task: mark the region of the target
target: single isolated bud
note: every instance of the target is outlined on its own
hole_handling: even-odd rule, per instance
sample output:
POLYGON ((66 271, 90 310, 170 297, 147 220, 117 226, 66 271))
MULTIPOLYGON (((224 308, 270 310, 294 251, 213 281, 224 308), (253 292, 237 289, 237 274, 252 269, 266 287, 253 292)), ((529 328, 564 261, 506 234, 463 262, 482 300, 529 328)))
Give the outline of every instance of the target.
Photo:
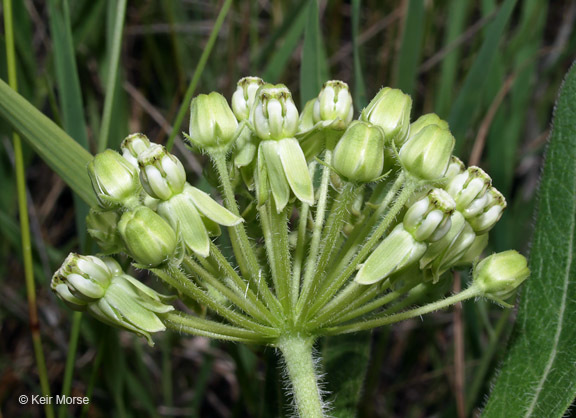
POLYGON ((449 164, 452 151, 454 147, 455 140, 450 131, 443 129, 437 125, 429 125, 422 129, 415 135, 410 137, 404 144, 399 152, 399 157, 402 167, 412 176, 420 180, 427 181, 437 180, 444 176, 449 164))
POLYGON ((381 175, 384 163, 384 138, 380 128, 367 122, 358 121, 354 121, 348 128, 336 146, 334 152, 333 167, 342 177, 351 182, 365 183, 373 181, 381 175))
POLYGON ((455 203, 451 196, 443 190, 435 188, 430 191, 426 196, 415 203, 410 207, 404 216, 403 223, 406 230, 411 233, 417 241, 423 241, 434 242, 439 240, 449 231, 451 224, 451 216, 455 209, 455 203))
POLYGON ((71 253, 60 268, 52 278, 51 287, 58 297, 74 310, 86 311, 101 321, 111 325, 121 327, 146 337, 150 345, 154 345, 149 333, 166 330, 158 315, 175 309, 165 303, 173 298, 162 295, 130 276, 124 273, 120 265, 114 259, 79 255, 71 253))
POLYGON ((187 136, 190 142, 201 149, 211 152, 216 151, 220 152, 228 149, 235 137, 236 130, 238 126, 238 122, 227 101, 221 94, 214 92, 207 94, 200 94, 192 100, 190 107, 190 115, 189 136, 187 136))
POLYGON ((125 212, 120 219, 118 226, 118 231, 124 242, 128 253, 138 263, 148 266, 156 266, 166 261, 172 257, 176 249, 177 241, 176 234, 172 228, 163 218, 148 207, 142 206, 133 210, 125 212))
POLYGON ((92 208, 91 208, 86 218, 87 230, 89 234, 95 241, 102 251, 106 254, 115 254, 123 251, 124 247, 123 243, 117 231, 117 227, 120 217, 119 211, 102 211, 92 208))
POLYGON ((348 86, 344 81, 332 80, 325 82, 313 106, 313 117, 314 123, 322 122, 331 123, 335 121, 340 121, 347 125, 350 123, 353 117, 353 107, 352 98, 348 86))
POLYGON ((121 145, 122 152, 122 156, 132 165, 136 168, 138 168, 138 156, 151 146, 151 141, 143 134, 139 133, 135 133, 126 137, 123 141, 121 145))
POLYGON ((90 177, 93 188, 100 204, 104 208, 125 206, 130 207, 137 203, 141 189, 137 169, 132 166, 129 162, 116 152, 111 150, 107 150, 96 155, 88 166, 88 173, 90 177))
POLYGON ((483 259, 475 266, 473 274, 474 281, 474 285, 480 288, 485 296, 500 302, 509 298, 518 286, 529 277, 530 271, 527 265, 527 261, 525 257, 514 250, 510 250, 499 253, 496 253, 483 259))
POLYGON ((139 155, 138 162, 140 169, 140 181, 145 191, 154 198, 162 200, 168 200, 173 196, 182 192, 186 181, 186 175, 185 170, 180 160, 170 153, 162 145, 154 144, 139 155))
POLYGON ((387 141, 393 141, 398 148, 403 144, 409 131, 412 100, 410 96, 403 93, 401 90, 384 87, 377 94, 362 112, 361 116, 361 120, 371 123, 383 129, 387 141))
POLYGON ((91 256, 84 256, 74 253, 70 253, 67 257, 62 265, 53 276, 51 284, 51 288, 56 292, 59 297, 71 307, 82 306, 103 297, 112 279, 112 273, 106 264, 97 257, 91 256))
POLYGON ((422 256, 426 252, 427 244, 417 241, 404 227, 400 222, 391 232, 378 246, 371 254, 363 264, 355 278, 354 281, 360 284, 367 285, 376 283, 405 268, 417 262, 422 256))
POLYGON ((489 175, 480 168, 475 166, 471 166, 462 173, 455 176, 446 184, 445 189, 453 197, 456 202, 458 210, 462 212, 466 217, 470 217, 479 213, 486 204, 488 199, 486 192, 491 185, 491 179, 489 175))
POLYGON ((255 101, 256 93, 260 86, 265 84, 263 80, 258 77, 248 76, 239 80, 237 84, 237 88, 232 97, 231 102, 233 111, 239 121, 243 121, 248 119, 255 101))
POLYGON ((292 96, 287 87, 282 84, 273 85, 266 84, 260 87, 256 95, 256 100, 250 118, 254 130, 257 136, 262 140, 266 140, 271 139, 276 140, 293 137, 296 133, 298 128, 299 118, 298 111, 293 101, 292 96))
POLYGON ((437 115, 435 113, 426 114, 421 116, 414 122, 410 126, 409 135, 414 136, 424 128, 430 125, 436 125, 443 129, 449 130, 449 126, 447 122, 443 120, 437 115))
POLYGON ((486 194, 487 198, 484 206, 472 216, 467 218, 470 224, 477 234, 484 234, 490 230, 498 222, 501 217, 503 212, 507 205, 504 197, 495 187, 490 187, 486 194))

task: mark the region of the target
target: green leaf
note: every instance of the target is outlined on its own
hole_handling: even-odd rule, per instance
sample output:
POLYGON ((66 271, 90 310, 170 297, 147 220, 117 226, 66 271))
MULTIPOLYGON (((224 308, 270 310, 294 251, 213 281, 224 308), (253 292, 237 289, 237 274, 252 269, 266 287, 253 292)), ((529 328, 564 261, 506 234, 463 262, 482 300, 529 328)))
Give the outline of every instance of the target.
POLYGON ((28 142, 47 164, 90 206, 97 206, 97 201, 92 189, 91 183, 87 173, 86 167, 92 158, 91 154, 83 148, 52 121, 33 106, 24 98, 8 86, 4 81, 0 79, 0 116, 10 123, 28 142))
POLYGON ((371 332, 362 332, 326 338, 323 345, 323 353, 326 375, 327 389, 332 395, 330 403, 333 408, 330 415, 342 418, 352 418, 357 416, 357 407, 362 391, 370 355, 371 332))
POLYGON ((320 29, 320 20, 317 0, 309 1, 307 13, 308 19, 306 25, 302 56, 300 79, 301 107, 303 108, 307 101, 315 97, 319 92, 324 81, 328 79, 328 66, 320 29))
POLYGON ((532 276, 525 286, 520 304, 518 317, 508 351, 497 378, 483 416, 488 417, 562 417, 576 396, 576 326, 576 236, 576 124, 576 66, 573 65, 566 78, 557 103, 552 134, 550 140, 539 193, 538 213, 531 252, 530 265, 532 276))

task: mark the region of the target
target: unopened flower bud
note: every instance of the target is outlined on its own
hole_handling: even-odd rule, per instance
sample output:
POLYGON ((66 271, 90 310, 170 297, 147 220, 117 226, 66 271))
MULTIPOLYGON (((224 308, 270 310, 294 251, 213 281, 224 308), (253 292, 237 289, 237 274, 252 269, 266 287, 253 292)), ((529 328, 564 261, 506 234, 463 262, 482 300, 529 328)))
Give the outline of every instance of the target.
POLYGON ((424 128, 430 125, 436 125, 443 129, 449 130, 449 126, 447 122, 443 120, 437 115, 435 113, 426 114, 421 116, 415 121, 410 125, 409 135, 414 136, 424 128))
POLYGON ((140 181, 145 191, 154 198, 162 200, 168 200, 173 196, 182 192, 186 179, 186 175, 185 170, 180 160, 170 153, 161 145, 154 144, 139 155, 138 160, 140 171, 140 181))
POLYGON ((452 195, 457 205, 457 209, 463 212, 466 217, 474 216, 477 211, 485 206, 487 199, 486 191, 491 185, 491 178, 481 169, 475 166, 471 166, 464 172, 453 177, 448 183, 444 189, 451 195, 452 195))
POLYGON ((333 165, 336 171, 348 181, 364 183, 373 181, 381 175, 384 162, 384 138, 382 135, 381 129, 369 123, 360 121, 355 121, 348 128, 336 146, 334 153, 333 165))
POLYGON ((407 140, 399 151, 399 159, 404 169, 412 176, 424 181, 437 180, 444 176, 449 164, 452 151, 454 147, 455 140, 450 131, 443 129, 436 125, 429 125, 407 140))
POLYGON ((112 274, 106 264, 98 258, 93 256, 84 256, 73 253, 70 253, 62 265, 53 276, 51 284, 52 289, 66 302, 70 302, 78 305, 85 304, 103 297, 112 279, 112 274), (67 288, 66 292, 60 285, 65 284, 67 288), (72 294, 73 298, 69 297, 72 294))
POLYGON ((124 248, 123 243, 117 232, 117 225, 121 215, 116 211, 100 211, 92 208, 86 218, 87 231, 104 253, 111 254, 121 252, 124 248))
POLYGON ((486 201, 482 208, 468 218, 468 221, 477 234, 484 234, 490 230, 498 222, 501 217, 503 212, 507 205, 504 197, 495 187, 490 187, 486 193, 486 201))
POLYGON ((404 94, 401 90, 384 87, 377 94, 362 112, 361 116, 361 120, 369 122, 383 129, 387 141, 393 141, 398 148, 403 144, 407 136, 410 124, 410 115, 412 103, 412 98, 408 95, 404 94))
POLYGON ((450 230, 439 240, 430 244, 426 252, 419 262, 421 270, 430 269, 435 283, 443 273, 450 268, 455 265, 471 246, 476 238, 476 234, 459 211, 454 211, 451 216, 450 230))
POLYGON ((148 266, 156 266, 168 260, 174 253, 176 248, 177 242, 176 234, 169 224, 159 215, 147 207, 142 206, 133 210, 125 212, 120 219, 118 226, 119 233, 123 240, 129 254, 132 257, 139 263, 148 266))
POLYGON ((463 162, 457 157, 453 155, 452 154, 450 161, 450 162, 444 176, 445 180, 443 181, 449 181, 454 177, 459 174, 463 173, 466 169, 466 168, 463 162))
POLYGON ((293 137, 297 132, 299 120, 298 111, 293 101, 290 91, 283 84, 274 85, 266 84, 261 86, 256 95, 256 100, 250 118, 256 134, 260 139, 265 140, 272 139, 276 140, 293 137))
POLYGON ((329 123, 337 120, 342 121, 346 126, 350 123, 353 117, 353 110, 352 97, 350 93, 348 85, 344 82, 336 80, 332 80, 324 83, 323 87, 314 103, 313 112, 314 123, 323 122, 329 123))
POLYGON ((67 258, 60 269, 53 275, 51 286, 52 290, 72 309, 86 311, 98 319, 108 324, 121 327, 146 337, 150 345, 154 345, 149 333, 165 330, 165 326, 159 318, 157 314, 168 312, 175 308, 166 304, 171 298, 160 294, 132 277, 124 273, 120 265, 114 260, 110 258, 99 258, 91 256, 82 256, 71 253, 67 258))
POLYGON ((122 156, 132 165, 136 168, 138 168, 138 156, 151 146, 151 141, 143 134, 139 133, 135 133, 126 137, 123 141, 121 145, 122 152, 122 156))
POLYGON ((105 208, 123 206, 131 206, 138 198, 141 189, 139 184, 137 170, 125 159, 116 152, 111 150, 107 150, 97 154, 88 166, 88 173, 90 177, 93 188, 101 206, 105 208))
POLYGON ((234 139, 238 123, 237 119, 225 98, 219 93, 213 92, 207 95, 202 93, 192 100, 190 112, 189 139, 191 143, 202 149, 210 151, 225 151, 234 139))
POLYGON ((265 84, 263 80, 258 77, 249 76, 243 78, 238 81, 236 90, 233 95, 231 100, 233 112, 239 121, 248 120, 250 113, 255 101, 256 93, 259 87, 265 84))
POLYGON ((417 241, 425 241, 432 242, 437 241, 443 237, 448 231, 451 225, 450 217, 455 209, 455 203, 451 196, 442 189, 432 189, 426 196, 418 201, 410 207, 404 216, 403 223, 406 230, 412 234, 417 241))
POLYGON ((427 244, 415 240, 411 233, 405 230, 403 224, 398 224, 392 231, 378 246, 367 259, 360 269, 354 280, 356 283, 367 285, 376 283, 388 277, 392 274, 417 262, 422 256, 426 252, 427 244))
POLYGON ((510 250, 491 255, 480 261, 476 266, 473 273, 474 281, 474 285, 480 288, 485 296, 494 299, 499 302, 508 298, 519 285, 529 277, 530 271, 527 265, 527 261, 525 257, 514 250, 510 250))

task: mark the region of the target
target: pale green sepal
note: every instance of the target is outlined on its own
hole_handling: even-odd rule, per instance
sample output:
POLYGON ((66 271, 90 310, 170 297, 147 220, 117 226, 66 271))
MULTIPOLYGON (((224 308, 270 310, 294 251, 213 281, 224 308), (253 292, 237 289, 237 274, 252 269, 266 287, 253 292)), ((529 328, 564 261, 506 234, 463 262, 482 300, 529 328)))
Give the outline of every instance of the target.
POLYGON ((277 147, 287 180, 292 190, 298 199, 310 205, 314 205, 314 194, 312 182, 304 154, 298 142, 295 138, 286 138, 279 141, 277 147))
POLYGON ((187 184, 185 188, 184 193, 188 195, 198 210, 200 212, 205 216, 218 224, 226 226, 234 226, 244 221, 243 218, 234 214, 216 202, 206 193, 187 184))
POLYGON ((186 193, 173 196, 169 201, 161 202, 158 206, 158 214, 168 221, 174 229, 178 229, 181 237, 187 248, 202 257, 207 257, 209 254, 210 240, 206 229, 199 213, 190 197, 186 193))
POLYGON ((394 229, 379 245, 368 258, 362 266, 354 281, 360 284, 367 285, 379 282, 394 273, 418 261, 426 251, 427 244, 416 241, 410 233, 405 230, 402 224, 398 224, 394 229))
MULTIPOLYGON (((135 288, 135 290, 142 302, 147 301, 146 305, 155 312, 162 313, 168 312, 174 310, 175 307, 165 304, 176 299, 176 296, 169 296, 161 294, 152 289, 133 277, 127 274, 124 274, 118 277, 126 281, 135 288)), ((116 277, 115 281, 119 279, 116 277)))
POLYGON ((252 131, 246 122, 247 121, 242 121, 238 127, 239 132, 234 153, 233 161, 236 167, 243 167, 249 165, 253 160, 256 153, 258 141, 257 137, 253 135, 252 131))
POLYGON ((261 150, 261 143, 258 148, 257 167, 255 171, 255 181, 257 196, 258 205, 261 206, 268 200, 270 192, 268 182, 268 175, 265 162, 263 153, 261 150))
POLYGON ((260 143, 259 155, 259 159, 263 158, 267 175, 269 187, 275 201, 277 209, 280 212, 287 205, 290 195, 290 189, 287 181, 279 151, 279 142, 274 140, 265 140, 260 143))

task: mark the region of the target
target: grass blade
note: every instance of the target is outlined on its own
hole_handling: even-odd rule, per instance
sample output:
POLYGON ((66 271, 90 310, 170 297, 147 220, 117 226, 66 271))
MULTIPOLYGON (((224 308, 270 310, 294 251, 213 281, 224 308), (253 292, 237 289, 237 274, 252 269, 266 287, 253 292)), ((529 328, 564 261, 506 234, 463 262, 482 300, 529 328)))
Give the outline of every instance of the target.
POLYGON ((308 19, 306 25, 303 48, 300 77, 301 108, 303 108, 307 101, 315 97, 319 92, 324 81, 328 79, 328 66, 326 56, 323 45, 320 29, 320 20, 318 6, 318 2, 315 0, 309 2, 307 13, 308 19))
POLYGON ((366 90, 362 69, 360 55, 359 39, 360 9, 360 0, 352 0, 352 38, 353 52, 354 74, 354 80, 353 93, 354 103, 357 110, 361 110, 367 105, 366 90))
POLYGON ((116 7, 115 21, 114 22, 112 43, 110 53, 108 67, 106 74, 106 83, 105 100, 98 142, 98 151, 101 152, 107 148, 112 116, 116 88, 117 84, 120 55, 121 49, 123 28, 125 16, 127 0, 118 0, 116 7))
POLYGON ((525 286, 519 308, 519 313, 508 352, 494 385, 491 396, 484 411, 484 417, 562 417, 576 395, 576 381, 574 377, 574 365, 576 361, 576 329, 574 325, 576 321, 576 283, 574 279, 576 275, 576 130, 574 123, 576 116, 576 66, 573 65, 564 83, 558 101, 539 194, 538 213, 531 252, 530 265, 532 276, 525 286))
POLYGON ((457 141, 457 151, 461 151, 463 144, 462 140, 475 115, 481 100, 482 94, 488 79, 489 71, 495 58, 500 51, 498 47, 501 40, 502 35, 516 3, 516 0, 506 0, 502 5, 496 16, 494 21, 486 28, 487 35, 458 95, 451 110, 450 115, 448 120, 452 131, 457 141))
POLYGON ((4 81, 0 79, 0 116, 12 125, 14 129, 20 133, 40 156, 83 200, 91 206, 96 206, 97 202, 87 173, 86 167, 92 158, 91 154, 83 148, 51 120, 34 107, 24 98, 8 86, 4 81))
POLYGON ((420 0, 409 0, 404 22, 401 46, 397 60, 396 75, 396 87, 400 89, 407 94, 412 94, 415 86, 421 52, 423 32, 424 30, 424 2, 420 0))

